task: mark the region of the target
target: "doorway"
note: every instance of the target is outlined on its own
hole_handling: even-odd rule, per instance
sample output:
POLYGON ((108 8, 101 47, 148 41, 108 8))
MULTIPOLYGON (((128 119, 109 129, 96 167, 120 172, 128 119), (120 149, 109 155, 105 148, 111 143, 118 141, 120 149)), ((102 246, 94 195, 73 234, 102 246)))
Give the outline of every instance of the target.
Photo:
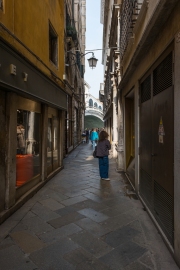
POLYGON ((140 89, 140 94, 141 98, 140 105, 140 194, 143 199, 152 213, 171 244, 173 244, 174 216, 174 203, 173 205, 174 197, 174 182, 173 173, 174 159, 173 161, 174 153, 174 128, 173 83, 173 75, 172 52, 170 52, 146 78, 141 82, 140 89))

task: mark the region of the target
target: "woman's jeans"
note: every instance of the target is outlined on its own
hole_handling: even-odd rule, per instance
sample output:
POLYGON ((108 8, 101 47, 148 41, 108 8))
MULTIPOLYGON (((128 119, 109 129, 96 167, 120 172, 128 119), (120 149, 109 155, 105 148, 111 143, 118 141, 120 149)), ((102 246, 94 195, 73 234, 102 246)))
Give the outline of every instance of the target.
POLYGON ((99 157, 99 167, 100 177, 103 178, 108 178, 109 165, 109 161, 108 156, 103 156, 105 157, 99 157))

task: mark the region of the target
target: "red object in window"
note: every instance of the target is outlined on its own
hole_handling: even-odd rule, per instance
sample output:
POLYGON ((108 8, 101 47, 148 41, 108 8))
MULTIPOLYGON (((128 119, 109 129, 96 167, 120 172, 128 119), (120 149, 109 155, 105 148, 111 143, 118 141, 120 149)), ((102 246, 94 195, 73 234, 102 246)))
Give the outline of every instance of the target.
POLYGON ((32 179, 33 175, 33 156, 31 155, 16 155, 16 186, 20 186, 31 179, 32 179))

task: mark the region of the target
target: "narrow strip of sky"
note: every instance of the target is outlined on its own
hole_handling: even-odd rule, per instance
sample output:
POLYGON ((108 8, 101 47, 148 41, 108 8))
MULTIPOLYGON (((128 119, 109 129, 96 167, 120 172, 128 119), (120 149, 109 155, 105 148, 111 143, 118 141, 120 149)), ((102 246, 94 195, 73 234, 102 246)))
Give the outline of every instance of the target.
MULTIPOLYGON (((100 11, 101 1, 99 0, 86 0, 86 47, 88 51, 92 48, 92 52, 94 49, 98 51, 94 53, 95 57, 98 59, 97 67, 93 70, 89 68, 87 61, 86 59, 86 63, 85 80, 90 86, 90 92, 95 98, 99 98, 99 93, 100 85, 103 81, 103 73, 102 56, 102 50, 100 49, 95 49, 98 48, 102 48, 102 36, 103 26, 100 22, 100 11)), ((88 54, 89 55, 85 55, 87 60, 90 56, 90 54, 88 54)))

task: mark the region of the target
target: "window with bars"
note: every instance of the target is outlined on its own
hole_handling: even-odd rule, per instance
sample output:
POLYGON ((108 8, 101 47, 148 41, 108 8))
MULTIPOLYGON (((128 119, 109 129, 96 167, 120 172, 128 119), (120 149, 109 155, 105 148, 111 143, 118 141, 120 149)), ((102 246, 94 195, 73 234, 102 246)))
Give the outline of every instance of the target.
POLYGON ((141 94, 141 103, 143 103, 148 100, 151 99, 151 75, 149 75, 141 84, 140 92, 141 94))
POLYGON ((157 67, 153 72, 153 96, 157 95, 158 94, 163 91, 169 87, 171 87, 173 83, 173 72, 172 55, 172 51, 157 67))
POLYGON ((58 37, 54 29, 50 23, 49 26, 49 58, 57 67, 58 63, 58 37))
POLYGON ((135 25, 137 18, 141 8, 142 4, 144 0, 124 0, 123 3, 122 8, 121 25, 120 44, 120 54, 122 59, 124 53, 125 53, 128 44, 128 40, 132 37, 133 33, 133 29, 135 25))

